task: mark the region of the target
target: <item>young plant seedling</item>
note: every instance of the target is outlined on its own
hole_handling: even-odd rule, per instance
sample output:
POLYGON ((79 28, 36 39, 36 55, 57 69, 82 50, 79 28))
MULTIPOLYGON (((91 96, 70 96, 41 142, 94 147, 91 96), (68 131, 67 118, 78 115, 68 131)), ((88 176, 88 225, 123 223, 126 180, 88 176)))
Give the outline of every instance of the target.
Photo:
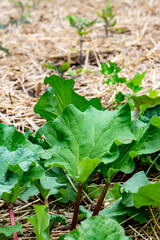
POLYGON ((102 18, 105 24, 104 26, 106 35, 107 38, 108 36, 108 28, 111 27, 115 26, 117 22, 118 21, 114 20, 115 15, 114 15, 112 11, 114 7, 112 5, 111 7, 110 1, 107 1, 105 5, 105 6, 104 10, 103 8, 101 12, 97 12, 97 15, 101 18, 102 18))
POLYGON ((133 79, 129 80, 128 80, 125 78, 119 77, 118 74, 122 69, 116 65, 116 63, 109 61, 108 60, 108 64, 101 63, 101 73, 107 78, 104 81, 109 87, 111 95, 112 103, 112 107, 114 108, 118 108, 122 106, 120 105, 125 99, 125 97, 128 98, 131 109, 133 110, 135 106, 133 102, 132 98, 135 94, 141 90, 142 90, 142 86, 141 88, 140 85, 146 73, 146 72, 141 73, 143 74, 137 73, 136 73, 133 79), (126 94, 124 95, 119 89, 124 82, 128 88, 134 92, 131 94, 126 94), (117 104, 115 107, 113 95, 113 90, 115 90, 115 100, 117 104))
POLYGON ((84 36, 88 34, 88 33, 92 31, 91 27, 96 23, 97 23, 97 19, 96 19, 92 21, 88 22, 86 18, 79 18, 75 15, 68 16, 64 18, 67 20, 68 20, 71 26, 77 29, 77 32, 79 36, 80 50, 80 62, 82 66, 84 63, 84 58, 82 52, 83 49, 82 49, 84 38, 84 36))
POLYGON ((66 220, 65 216, 61 215, 49 215, 48 212, 48 207, 44 205, 40 206, 34 206, 36 213, 34 216, 28 216, 27 219, 33 226, 36 234, 36 239, 39 240, 45 240, 50 239, 50 233, 51 231, 54 227, 56 225, 59 223, 65 224, 65 225, 67 224, 67 220, 66 220))
POLYGON ((48 63, 48 66, 47 64, 43 64, 43 66, 49 69, 50 69, 55 72, 58 73, 59 76, 62 77, 63 77, 64 73, 67 72, 70 67, 70 62, 67 62, 59 66, 53 65, 52 63, 48 63))

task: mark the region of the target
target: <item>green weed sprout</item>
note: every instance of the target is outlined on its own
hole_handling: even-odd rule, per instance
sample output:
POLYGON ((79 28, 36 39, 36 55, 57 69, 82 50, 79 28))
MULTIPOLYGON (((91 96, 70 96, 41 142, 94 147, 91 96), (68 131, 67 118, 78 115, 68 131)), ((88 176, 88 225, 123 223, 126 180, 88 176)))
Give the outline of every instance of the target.
POLYGON ((113 14, 112 9, 115 7, 111 6, 110 1, 107 1, 105 5, 105 6, 104 10, 103 8, 101 12, 97 12, 97 15, 101 18, 102 18, 105 23, 104 27, 105 29, 106 36, 108 37, 108 27, 112 27, 116 25, 117 21, 115 19, 114 21, 115 14, 113 14))
POLYGON ((80 62, 82 66, 84 63, 84 59, 82 53, 82 47, 84 39, 85 34, 86 35, 94 29, 90 28, 96 23, 97 23, 97 19, 96 19, 92 21, 88 22, 86 18, 79 18, 75 15, 71 15, 64 18, 67 20, 68 20, 71 26, 77 29, 77 32, 79 36, 80 50, 80 62))
POLYGON ((47 64, 43 64, 44 67, 48 68, 57 73, 59 73, 57 74, 61 77, 63 77, 63 74, 68 70, 70 66, 70 62, 67 62, 59 66, 53 65, 52 63, 48 63, 48 66, 47 64))
POLYGON ((111 95, 112 101, 112 107, 114 108, 118 108, 121 103, 125 100, 125 97, 127 97, 130 103, 131 107, 133 107, 134 108, 132 99, 130 98, 138 92, 142 90, 142 86, 141 88, 140 85, 146 73, 147 72, 144 72, 141 74, 137 72, 132 80, 128 80, 125 78, 119 77, 118 74, 122 69, 116 65, 116 63, 109 61, 108 60, 108 64, 101 63, 101 72, 106 78, 106 80, 104 80, 104 84, 105 82, 109 87, 111 95), (132 94, 125 94, 125 95, 120 91, 118 91, 118 90, 123 83, 125 83, 127 87, 131 90, 132 90, 132 94), (115 90, 116 91, 115 100, 117 104, 115 107, 113 95, 113 90, 115 90))
POLYGON ((8 54, 9 55, 11 55, 10 51, 6 48, 5 48, 1 45, 1 41, 0 44, 0 51, 2 51, 8 54))

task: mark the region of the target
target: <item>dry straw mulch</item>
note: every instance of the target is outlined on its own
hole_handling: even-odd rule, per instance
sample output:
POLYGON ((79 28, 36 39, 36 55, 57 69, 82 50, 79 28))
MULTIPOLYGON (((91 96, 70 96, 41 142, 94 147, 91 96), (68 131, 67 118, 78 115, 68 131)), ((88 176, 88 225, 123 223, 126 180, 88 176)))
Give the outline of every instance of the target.
MULTIPOLYGON (((35 7, 31 9, 29 19, 32 24, 18 24, 18 26, 10 26, 6 29, 0 29, 0 40, 3 47, 8 48, 12 55, 10 56, 0 50, 0 122, 7 124, 14 124, 22 133, 27 128, 35 131, 46 121, 33 113, 33 108, 39 97, 46 89, 43 83, 44 77, 52 72, 42 66, 44 63, 51 62, 58 65, 66 61, 71 61, 72 65, 72 69, 79 67, 79 40, 77 35, 75 29, 71 28, 64 17, 70 14, 86 17, 91 20, 97 17, 96 12, 104 7, 105 0, 87 0, 75 1, 71 0, 47 1, 43 0, 35 7)), ((124 28, 124 33, 118 33, 114 29, 110 29, 108 38, 105 37, 103 23, 97 24, 94 29, 85 39, 83 53, 85 57, 85 68, 94 71, 100 71, 100 62, 105 62, 108 60, 114 61, 123 68, 121 75, 131 79, 137 71, 141 72, 146 71, 147 73, 143 82, 144 92, 148 93, 149 87, 160 91, 160 62, 159 58, 160 54, 160 13, 159 0, 112 0, 112 5, 115 6, 114 11, 116 15, 117 23, 116 27, 124 28)), ((83 73, 75 77, 75 88, 78 93, 89 98, 96 96, 102 99, 103 106, 110 106, 111 102, 109 90, 103 82, 103 76, 99 73, 83 73)), ((134 226, 128 225, 127 230, 132 239, 146 239, 150 240, 159 239, 158 212, 151 212, 151 219, 143 226, 134 226)), ((25 221, 24 236, 19 239, 34 239, 31 226, 25 219, 26 215, 33 213, 32 202, 29 206, 22 202, 18 202, 16 213, 17 221, 25 221)), ((21 10, 10 2, 6 0, 0 0, 0 23, 8 23, 9 17, 13 17, 18 20, 21 15, 21 10)), ((4 204, 1 200, 0 205, 2 209, 1 214, 1 223, 9 224, 8 214, 4 208, 4 204)), ((53 240, 61 233, 69 230, 58 226, 53 233, 53 240)), ((61 210, 57 203, 57 208, 59 212, 68 214, 70 207, 61 210)), ((34 201, 40 202, 41 200, 37 197, 34 201)), ((24 0, 24 4, 28 2, 24 0)), ((70 77, 66 74, 66 78, 70 77)))

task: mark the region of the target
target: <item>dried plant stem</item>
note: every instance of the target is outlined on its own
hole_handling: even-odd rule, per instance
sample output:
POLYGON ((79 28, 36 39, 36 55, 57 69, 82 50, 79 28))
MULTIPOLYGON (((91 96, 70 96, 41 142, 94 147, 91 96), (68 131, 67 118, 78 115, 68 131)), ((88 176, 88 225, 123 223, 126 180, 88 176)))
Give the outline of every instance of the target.
POLYGON ((76 228, 77 221, 79 210, 79 209, 81 198, 83 186, 82 184, 78 183, 78 191, 76 200, 74 213, 72 222, 71 227, 70 231, 71 230, 72 230, 76 228))
MULTIPOLYGON (((9 210, 10 219, 11 223, 12 226, 16 225, 15 222, 14 212, 13 209, 13 204, 12 206, 9 210)), ((13 240, 18 240, 18 235, 16 231, 13 235, 13 240)))
POLYGON ((101 195, 99 199, 95 209, 92 215, 93 216, 99 215, 98 214, 100 210, 105 197, 109 187, 110 183, 106 183, 103 190, 101 195))

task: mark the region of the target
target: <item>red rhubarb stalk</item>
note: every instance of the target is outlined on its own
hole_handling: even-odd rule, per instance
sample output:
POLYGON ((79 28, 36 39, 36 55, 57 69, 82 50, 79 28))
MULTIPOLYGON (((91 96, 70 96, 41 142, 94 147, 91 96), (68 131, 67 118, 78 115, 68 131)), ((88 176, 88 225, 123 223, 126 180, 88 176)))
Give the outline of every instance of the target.
POLYGON ((78 191, 76 200, 74 214, 72 222, 71 229, 70 228, 71 231, 76 228, 77 221, 79 210, 79 209, 81 198, 82 193, 83 185, 79 183, 78 186, 78 191))
MULTIPOLYGON (((16 225, 15 222, 15 217, 14 216, 13 205, 12 208, 9 209, 9 212, 11 224, 12 226, 15 225, 16 225)), ((16 231, 13 235, 13 240, 18 240, 18 235, 16 231)))

